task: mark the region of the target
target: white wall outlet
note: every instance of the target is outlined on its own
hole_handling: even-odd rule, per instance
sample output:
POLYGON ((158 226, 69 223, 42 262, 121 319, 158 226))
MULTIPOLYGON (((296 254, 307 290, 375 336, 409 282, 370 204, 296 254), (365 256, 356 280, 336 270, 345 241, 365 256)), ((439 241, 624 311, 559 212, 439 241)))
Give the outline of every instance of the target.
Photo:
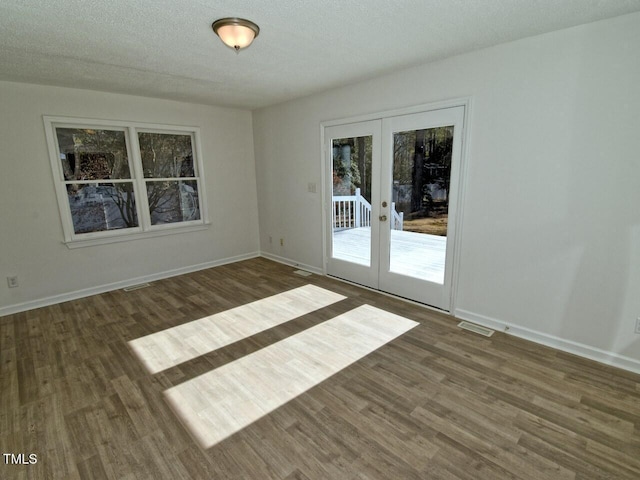
POLYGON ((639 316, 636 320, 636 324, 635 331, 636 334, 640 334, 640 318, 639 316))
POLYGON ((15 288, 19 286, 18 279, 18 277, 16 276, 8 276, 7 279, 8 287, 11 288, 15 288))
POLYGON ((308 192, 311 193, 316 193, 316 183, 310 182, 308 184, 308 192))

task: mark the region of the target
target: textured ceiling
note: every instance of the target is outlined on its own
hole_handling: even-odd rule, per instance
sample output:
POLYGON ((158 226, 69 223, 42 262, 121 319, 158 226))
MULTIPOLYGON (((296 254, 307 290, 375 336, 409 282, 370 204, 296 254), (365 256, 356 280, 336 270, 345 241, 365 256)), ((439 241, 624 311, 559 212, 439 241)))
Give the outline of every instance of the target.
POLYGON ((640 10, 640 0, 290 0, 274 1, 245 0, 1 0, 0 5, 0 80, 34 83, 116 92, 218 105, 258 108, 394 70, 525 37, 620 15, 640 10), (257 23, 262 31, 250 48, 237 54, 223 45, 211 30, 212 20, 228 16, 245 17, 257 23))

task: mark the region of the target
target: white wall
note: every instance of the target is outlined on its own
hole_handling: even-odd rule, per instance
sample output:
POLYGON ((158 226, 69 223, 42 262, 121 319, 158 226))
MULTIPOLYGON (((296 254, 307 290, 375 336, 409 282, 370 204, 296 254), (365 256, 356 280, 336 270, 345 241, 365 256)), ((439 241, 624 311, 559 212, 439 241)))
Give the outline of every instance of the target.
POLYGON ((640 335, 633 334, 636 317, 640 316, 640 151, 640 14, 634 14, 518 41, 429 64, 254 112, 254 133, 261 245, 263 252, 316 268, 323 268, 321 194, 307 193, 308 182, 321 184, 320 122, 460 97, 472 97, 471 132, 459 278, 455 314, 496 327, 510 326, 513 333, 640 371, 640 335), (276 240, 285 237, 284 248, 276 240))
POLYGON ((0 276, 0 314, 58 300, 82 290, 89 293, 102 287, 151 276, 156 276, 258 253, 259 248, 255 174, 252 138, 251 111, 205 106, 146 98, 81 90, 0 82, 0 276), (63 235, 43 126, 43 115, 69 116, 194 126, 200 127, 206 189, 211 226, 202 231, 69 250, 63 243, 63 235), (5 278, 10 275, 18 275, 20 284, 18 288, 8 289, 5 278))

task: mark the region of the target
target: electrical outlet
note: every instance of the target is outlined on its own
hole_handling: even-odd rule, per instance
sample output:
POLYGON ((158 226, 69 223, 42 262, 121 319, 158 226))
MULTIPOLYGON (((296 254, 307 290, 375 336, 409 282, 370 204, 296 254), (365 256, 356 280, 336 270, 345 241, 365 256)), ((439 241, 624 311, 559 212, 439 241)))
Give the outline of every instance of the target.
POLYGON ((15 288, 19 286, 18 279, 18 277, 16 276, 9 276, 11 277, 7 277, 7 281, 9 289, 10 288, 15 288))
POLYGON ((635 332, 636 334, 640 334, 640 318, 639 316, 636 320, 636 325, 635 332))
POLYGON ((280 246, 284 246, 284 238, 280 238, 280 246))

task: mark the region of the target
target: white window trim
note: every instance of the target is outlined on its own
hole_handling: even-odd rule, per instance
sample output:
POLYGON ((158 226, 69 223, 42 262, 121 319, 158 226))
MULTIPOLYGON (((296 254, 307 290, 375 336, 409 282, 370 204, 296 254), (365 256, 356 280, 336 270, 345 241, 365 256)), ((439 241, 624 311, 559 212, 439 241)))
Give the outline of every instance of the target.
POLYGON ((64 237, 64 243, 70 248, 74 248, 156 237, 173 234, 194 232, 206 229, 210 226, 207 206, 205 181, 199 127, 170 125, 73 117, 51 116, 44 115, 43 119, 48 150, 64 237), (191 134, 195 166, 197 170, 198 192, 200 220, 157 225, 151 225, 146 196, 140 198, 136 197, 136 206, 138 214, 138 227, 125 229, 77 234, 74 229, 59 153, 57 138, 55 131, 55 127, 84 129, 105 127, 124 131, 128 151, 131 175, 131 181, 138 192, 145 192, 146 190, 137 138, 138 133, 191 134))

